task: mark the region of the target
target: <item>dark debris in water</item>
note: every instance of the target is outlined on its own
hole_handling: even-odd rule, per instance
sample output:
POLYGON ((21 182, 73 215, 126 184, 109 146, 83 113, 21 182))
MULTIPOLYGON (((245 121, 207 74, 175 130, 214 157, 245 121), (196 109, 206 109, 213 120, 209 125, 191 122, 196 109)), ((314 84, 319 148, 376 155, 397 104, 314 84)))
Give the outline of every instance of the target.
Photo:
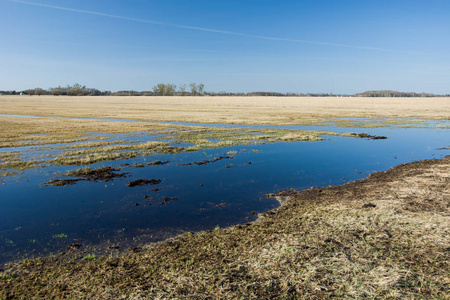
POLYGON ((147 166, 164 165, 167 164, 171 161, 161 161, 157 160, 159 161, 155 161, 153 162, 147 163, 147 166))
POLYGON ((48 181, 43 184, 43 186, 64 186, 76 184, 79 181, 84 179, 51 179, 53 180, 48 181))
POLYGON ((67 173, 63 176, 74 177, 79 177, 76 179, 53 179, 44 183, 43 186, 63 186, 72 185, 80 181, 90 181, 94 182, 101 181, 111 181, 115 178, 120 178, 125 177, 129 174, 131 174, 127 172, 123 173, 115 173, 120 170, 108 166, 103 168, 96 169, 86 168, 79 169, 75 171, 67 173))
POLYGON ((235 157, 231 156, 221 156, 223 157, 219 157, 212 159, 214 160, 204 160, 200 162, 195 162, 186 164, 182 164, 183 166, 200 165, 206 165, 210 163, 216 162, 220 160, 227 159, 232 159, 235 157))
POLYGON ((168 202, 172 201, 176 201, 179 199, 176 197, 166 197, 162 199, 162 201, 161 205, 167 204, 168 202))
MULTIPOLYGON (((228 165, 230 166, 226 166, 224 167, 228 169, 230 168, 234 168, 239 167, 235 165, 228 165)), ((249 162, 247 163, 243 163, 239 165, 240 166, 251 165, 252 163, 253 162, 249 162)))
POLYGON ((350 136, 360 138, 375 140, 386 139, 388 138, 386 136, 382 136, 372 135, 365 133, 349 133, 350 136))
POLYGON ((152 179, 148 180, 144 179, 138 179, 127 183, 127 186, 130 187, 141 186, 145 186, 151 184, 149 185, 154 185, 158 184, 162 182, 160 179, 152 179))
POLYGON ((75 250, 80 248, 81 246, 81 244, 79 243, 72 243, 67 245, 67 250, 75 250))

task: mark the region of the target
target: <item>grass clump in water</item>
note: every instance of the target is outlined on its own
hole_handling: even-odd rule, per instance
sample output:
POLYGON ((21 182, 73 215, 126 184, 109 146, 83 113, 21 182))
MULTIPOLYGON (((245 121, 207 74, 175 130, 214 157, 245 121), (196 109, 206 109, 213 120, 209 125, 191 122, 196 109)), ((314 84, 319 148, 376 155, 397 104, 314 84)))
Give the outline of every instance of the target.
POLYGON ((68 237, 67 234, 61 233, 62 234, 57 234, 53 235, 53 238, 56 239, 64 239, 68 237))
POLYGON ((116 178, 120 178, 125 177, 130 173, 117 173, 121 168, 116 169, 109 166, 101 168, 94 169, 87 167, 65 173, 64 176, 71 177, 75 177, 78 179, 53 179, 43 184, 45 186, 62 186, 71 185, 76 183, 81 180, 96 182, 99 181, 105 181, 105 182, 114 180, 116 178))

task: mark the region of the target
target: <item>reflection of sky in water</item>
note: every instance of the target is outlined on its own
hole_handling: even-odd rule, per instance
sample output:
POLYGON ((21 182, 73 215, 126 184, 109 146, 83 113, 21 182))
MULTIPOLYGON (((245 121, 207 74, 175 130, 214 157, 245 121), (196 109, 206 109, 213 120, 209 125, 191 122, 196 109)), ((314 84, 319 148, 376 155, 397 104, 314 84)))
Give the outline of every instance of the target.
MULTIPOLYGON (((19 252, 23 254, 32 249, 42 253, 45 248, 50 251, 58 250, 57 241, 52 235, 63 233, 67 235, 67 243, 79 238, 83 239, 82 243, 95 243, 108 239, 119 242, 139 236, 142 242, 158 240, 167 236, 160 232, 174 234, 181 230, 188 231, 211 229, 218 225, 223 227, 256 219, 252 211, 261 212, 275 207, 279 204, 272 199, 265 199, 265 194, 288 188, 304 189, 313 186, 324 186, 341 183, 365 177, 372 171, 383 170, 402 163, 431 158, 439 158, 450 154, 449 150, 436 150, 449 146, 449 129, 401 128, 358 128, 349 130, 387 136, 388 140, 369 140, 331 136, 329 140, 318 142, 300 142, 231 147, 171 155, 156 155, 127 160, 100 163, 89 167, 95 168, 109 165, 117 168, 126 162, 131 165, 151 162, 155 160, 170 161, 167 165, 134 168, 126 165, 121 172, 132 172, 131 176, 110 182, 80 182, 72 186, 60 187, 41 187, 42 183, 54 178, 61 178, 53 172, 64 172, 78 167, 56 167, 32 169, 20 175, 4 178, 5 184, 0 186, 0 262, 10 259, 11 252, 19 252), (164 180, 160 185, 128 188, 125 183, 139 178, 164 180), (238 155, 233 159, 224 159, 207 165, 195 166, 182 165, 227 155, 227 151, 237 151, 238 155), (164 197, 178 197, 166 204, 161 206, 164 197), (149 190, 154 188, 161 188, 159 192, 149 190), (226 207, 216 207, 222 203, 226 203, 226 207)), ((134 139, 144 142, 152 138, 138 134, 134 139)), ((113 137, 118 140, 130 137, 124 134, 113 137)))

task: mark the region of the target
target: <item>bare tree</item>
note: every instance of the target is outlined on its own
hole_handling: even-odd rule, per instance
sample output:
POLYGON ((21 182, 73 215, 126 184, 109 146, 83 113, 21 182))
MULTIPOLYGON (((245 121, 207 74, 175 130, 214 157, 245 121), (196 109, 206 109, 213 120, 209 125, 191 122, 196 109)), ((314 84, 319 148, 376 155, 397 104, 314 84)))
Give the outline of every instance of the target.
POLYGON ((198 91, 197 92, 197 87, 196 83, 190 83, 189 86, 190 86, 191 94, 193 95, 197 95, 198 91))
POLYGON ((174 95, 174 94, 176 90, 176 85, 174 84, 166 84, 166 86, 165 95, 170 96, 174 95))
POLYGON ((184 96, 186 92, 186 88, 187 88, 186 84, 183 84, 179 86, 179 91, 182 96, 184 96))
POLYGON ((41 88, 35 88, 34 93, 34 94, 39 96, 41 95, 45 95, 46 93, 46 91, 41 88))
POLYGON ((197 90, 199 95, 203 95, 204 93, 204 84, 200 83, 201 84, 197 85, 197 90))
POLYGON ((161 84, 158 84, 154 86, 152 87, 154 88, 152 88, 155 95, 163 95, 164 89, 164 84, 160 83, 161 84))
POLYGON ((63 90, 62 88, 58 86, 59 87, 51 89, 51 94, 55 96, 63 95, 63 90))
POLYGON ((168 84, 160 83, 158 84, 152 88, 155 95, 166 96, 172 96, 174 93, 176 89, 176 85, 172 84, 168 84))
POLYGON ((76 83, 72 86, 68 85, 67 88, 67 95, 74 96, 81 95, 83 94, 83 90, 87 88, 86 87, 81 85, 77 83, 76 83))

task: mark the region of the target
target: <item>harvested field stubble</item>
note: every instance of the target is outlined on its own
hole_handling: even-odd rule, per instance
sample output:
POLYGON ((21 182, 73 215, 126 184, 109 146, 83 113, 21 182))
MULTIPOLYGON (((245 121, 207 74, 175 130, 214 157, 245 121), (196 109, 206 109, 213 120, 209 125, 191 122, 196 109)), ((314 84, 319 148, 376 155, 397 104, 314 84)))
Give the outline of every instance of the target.
POLYGON ((44 96, 0 96, 0 114, 22 114, 44 116, 56 116, 90 118, 115 118, 145 120, 232 124, 269 124, 273 125, 290 124, 299 124, 306 125, 338 118, 388 118, 387 122, 393 121, 398 123, 401 118, 435 119, 444 120, 450 119, 450 97, 434 98, 399 98, 345 97, 227 97, 223 96, 215 97, 206 96, 202 97, 148 97, 100 96, 96 97, 44 96))
POLYGON ((107 299, 130 298, 187 298, 194 299, 217 298, 223 299, 254 298, 363 298, 391 299, 396 298, 447 298, 450 285, 450 238, 450 177, 450 156, 440 160, 429 160, 400 165, 388 171, 371 174, 368 178, 342 185, 303 191, 288 190, 275 195, 284 204, 278 209, 262 214, 258 222, 198 233, 186 233, 176 238, 114 257, 96 257, 87 261, 80 252, 79 258, 69 261, 63 256, 22 261, 5 266, 0 276, 0 298, 100 298, 107 299))

